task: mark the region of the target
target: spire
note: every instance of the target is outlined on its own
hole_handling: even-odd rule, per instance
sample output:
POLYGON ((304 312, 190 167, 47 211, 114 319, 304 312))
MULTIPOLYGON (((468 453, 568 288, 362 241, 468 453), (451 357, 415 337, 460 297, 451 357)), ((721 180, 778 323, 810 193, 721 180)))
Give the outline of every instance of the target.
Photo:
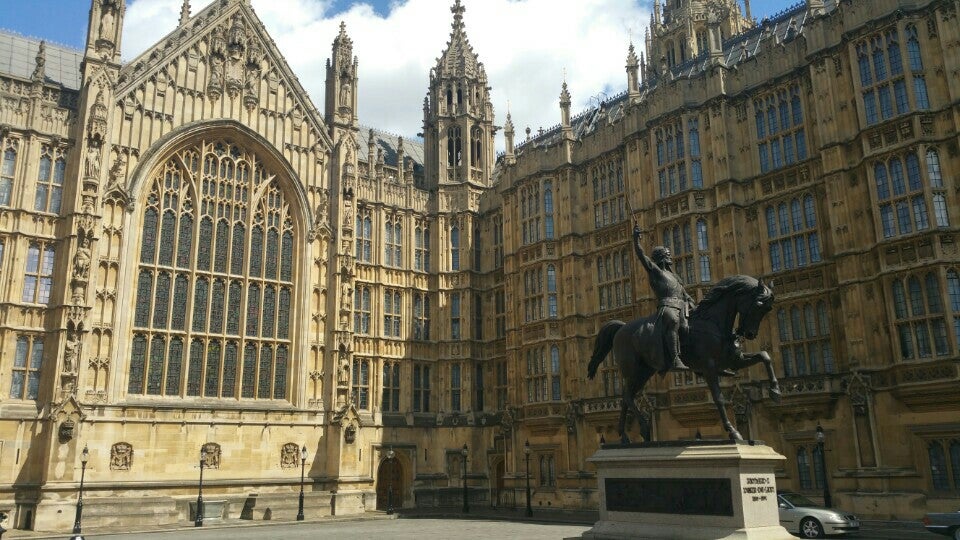
POLYGON ((514 126, 509 109, 509 103, 508 106, 508 110, 506 120, 504 127, 505 145, 505 158, 508 163, 515 163, 514 148, 514 133, 515 135, 514 126))
POLYGON ((190 17, 191 8, 189 0, 183 0, 180 13, 179 26, 183 26, 189 21, 190 17))
POLYGON ((639 94, 639 69, 640 61, 637 56, 633 43, 629 44, 626 68, 628 79, 627 83, 628 93, 632 99, 639 94))
POLYGON ((31 77, 32 80, 36 82, 42 82, 45 78, 45 41, 40 41, 39 47, 37 55, 35 59, 36 63, 35 69, 31 77))
POLYGON ((452 36, 461 36, 464 32, 463 14, 465 9, 461 3, 461 0, 455 0, 455 4, 450 8, 454 16, 452 26, 452 36))

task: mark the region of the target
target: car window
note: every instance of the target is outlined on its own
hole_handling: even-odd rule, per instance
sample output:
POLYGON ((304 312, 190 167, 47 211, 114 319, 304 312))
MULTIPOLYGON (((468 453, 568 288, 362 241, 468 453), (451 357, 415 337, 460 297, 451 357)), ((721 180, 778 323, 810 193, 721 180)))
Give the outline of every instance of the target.
POLYGON ((780 496, 791 504, 795 506, 806 507, 818 507, 820 506, 809 499, 799 494, 795 493, 781 493, 780 496))

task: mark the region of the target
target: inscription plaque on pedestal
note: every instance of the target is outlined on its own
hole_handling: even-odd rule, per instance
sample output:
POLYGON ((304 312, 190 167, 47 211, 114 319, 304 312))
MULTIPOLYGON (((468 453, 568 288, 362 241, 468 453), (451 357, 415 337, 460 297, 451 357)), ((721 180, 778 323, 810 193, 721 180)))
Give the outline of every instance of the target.
POLYGON ((762 444, 722 441, 679 441, 622 445, 605 445, 588 460, 596 466, 600 491, 600 519, 592 529, 583 534, 583 538, 612 540, 667 538, 689 540, 786 540, 794 538, 779 524, 774 470, 785 458, 762 444))

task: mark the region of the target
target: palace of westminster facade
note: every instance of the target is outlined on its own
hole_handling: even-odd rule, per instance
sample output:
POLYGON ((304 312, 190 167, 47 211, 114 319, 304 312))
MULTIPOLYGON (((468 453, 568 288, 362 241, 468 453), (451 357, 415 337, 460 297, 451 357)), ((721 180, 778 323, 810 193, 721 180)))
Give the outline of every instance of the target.
MULTIPOLYGON (((587 461, 603 439, 614 441, 622 387, 613 361, 605 362, 596 381, 585 377, 595 334, 603 321, 643 316, 656 309, 629 233, 638 222, 646 245, 667 244, 689 292, 698 299, 721 277, 742 272, 772 281, 778 301, 750 348, 771 351, 785 394, 779 405, 766 398, 765 375, 758 366, 724 382, 725 397, 741 432, 786 455, 777 484, 817 497, 826 477, 836 505, 866 516, 915 518, 929 510, 953 510, 960 495, 960 238, 955 236, 960 219, 960 29, 957 0, 807 0, 758 23, 733 0, 655 0, 644 50, 626 50, 626 91, 574 117, 565 82, 560 89, 558 127, 518 136, 510 116, 496 126, 485 69, 466 37, 461 0, 453 3, 451 40, 428 75, 421 140, 406 140, 358 125, 358 60, 343 24, 333 42, 322 114, 313 104, 246 0, 216 0, 195 14, 185 1, 179 26, 130 63, 119 62, 125 0, 92 0, 86 47, 77 51, 0 33, 0 509, 12 515, 6 527, 68 529, 84 465, 87 525, 186 521, 202 465, 206 500, 224 500, 230 517, 292 517, 302 468, 306 468, 306 515, 358 513, 392 503, 406 507, 457 505, 464 480, 474 504, 521 507, 528 472, 536 509, 590 509, 598 505, 596 479, 587 461), (506 152, 495 154, 494 135, 502 128, 506 152), (826 432, 825 456, 815 443, 818 424, 826 432)), ((694 373, 680 372, 656 379, 639 399, 658 440, 723 436, 708 391, 694 373)))

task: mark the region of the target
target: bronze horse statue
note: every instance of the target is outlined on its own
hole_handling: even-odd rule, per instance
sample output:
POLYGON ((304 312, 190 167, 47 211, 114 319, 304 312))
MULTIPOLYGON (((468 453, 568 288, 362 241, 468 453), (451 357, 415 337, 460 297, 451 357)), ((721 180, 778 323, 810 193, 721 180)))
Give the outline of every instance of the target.
MULTIPOLYGON (((758 279, 743 274, 722 279, 689 314, 689 330, 680 336, 680 348, 682 361, 694 371, 704 376, 724 427, 732 440, 742 440, 742 436, 728 419, 724 406, 725 401, 719 386, 719 376, 723 370, 738 370, 763 361, 769 378, 769 396, 778 403, 780 399, 780 390, 770 356, 766 351, 743 353, 740 349, 740 338, 751 340, 756 338, 761 320, 773 307, 774 295, 772 289, 758 279), (735 321, 740 322, 734 332, 735 321)), ((650 423, 640 412, 634 399, 654 373, 667 373, 651 362, 651 352, 663 346, 655 329, 656 315, 625 323, 618 320, 609 321, 601 327, 588 368, 588 377, 593 380, 600 364, 612 350, 624 380, 619 429, 622 444, 630 443, 625 428, 627 410, 631 409, 641 423, 641 434, 645 440, 650 441, 650 423)))

